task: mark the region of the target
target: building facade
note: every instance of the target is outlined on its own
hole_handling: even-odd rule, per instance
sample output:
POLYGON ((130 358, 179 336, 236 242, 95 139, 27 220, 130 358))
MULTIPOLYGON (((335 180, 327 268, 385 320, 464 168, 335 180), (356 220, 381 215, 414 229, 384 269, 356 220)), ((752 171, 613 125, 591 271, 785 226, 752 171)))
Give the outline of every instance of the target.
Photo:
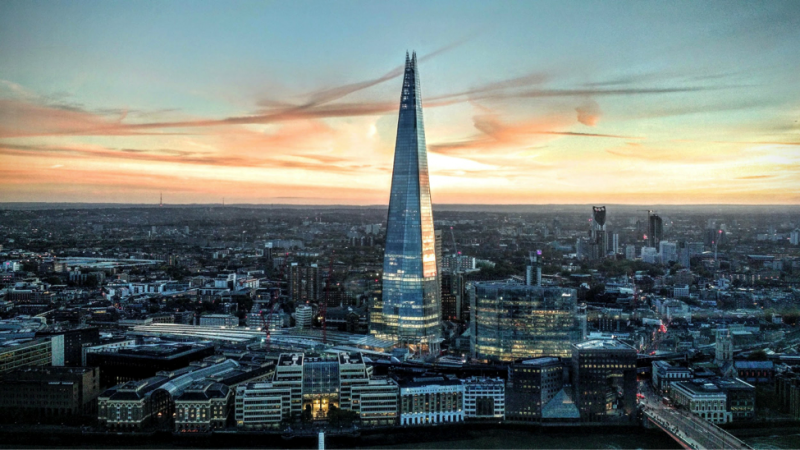
POLYGON ((37 367, 33 366, 7 373, 0 383, 0 415, 17 420, 28 418, 32 420, 40 420, 57 419, 62 421, 96 412, 96 399, 100 394, 99 369, 95 367, 37 367))
POLYGON ((494 378, 471 377, 463 380, 464 388, 463 407, 465 419, 483 419, 504 420, 506 415, 505 412, 506 408, 505 381, 499 378, 494 378))
POLYGON ((476 303, 470 306, 471 314, 471 351, 474 357, 482 360, 499 361, 507 361, 544 356, 567 357, 571 354, 571 345, 581 340, 580 324, 577 319, 576 291, 571 289, 492 283, 474 283, 474 294, 470 299, 476 303))
POLYGON ((429 425, 441 423, 463 422, 465 416, 463 407, 464 395, 464 386, 460 380, 454 377, 432 376, 423 376, 399 380, 400 392, 400 425, 429 425))
POLYGON ((415 53, 410 59, 407 55, 402 90, 390 197, 384 258, 382 299, 379 306, 381 314, 373 316, 371 323, 371 332, 380 338, 398 342, 421 354, 436 354, 441 340, 440 318, 441 313, 430 189, 419 76, 415 53))
POLYGON ((637 353, 634 348, 615 340, 591 340, 572 345, 572 371, 574 396, 582 421, 594 422, 617 421, 631 421, 635 419, 637 385, 636 376, 637 353))
POLYGON ((564 365, 561 359, 552 357, 542 357, 537 359, 524 360, 510 365, 506 393, 506 416, 508 420, 531 422, 537 422, 541 420, 543 407, 555 397, 564 387, 564 365))

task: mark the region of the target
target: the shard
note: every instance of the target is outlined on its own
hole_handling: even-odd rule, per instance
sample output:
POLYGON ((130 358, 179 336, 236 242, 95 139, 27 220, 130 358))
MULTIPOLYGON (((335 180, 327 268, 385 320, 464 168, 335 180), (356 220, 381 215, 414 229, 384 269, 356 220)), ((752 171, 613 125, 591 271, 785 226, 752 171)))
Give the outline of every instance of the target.
POLYGON ((421 101, 420 81, 415 53, 410 57, 406 54, 406 60, 399 114, 389 207, 383 271, 383 288, 381 301, 373 305, 372 332, 377 337, 397 342, 418 354, 438 354, 440 339, 440 304, 437 279, 436 255, 426 148, 421 101))

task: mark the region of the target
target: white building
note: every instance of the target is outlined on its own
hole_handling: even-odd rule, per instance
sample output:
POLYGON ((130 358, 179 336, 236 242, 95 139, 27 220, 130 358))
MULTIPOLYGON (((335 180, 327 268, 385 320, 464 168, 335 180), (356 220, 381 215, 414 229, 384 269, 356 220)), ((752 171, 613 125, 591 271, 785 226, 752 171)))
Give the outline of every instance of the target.
POLYGON ((636 250, 635 245, 629 244, 625 246, 625 251, 626 259, 628 260, 632 260, 636 259, 636 250))
POLYGON ((462 422, 465 416, 463 407, 464 391, 464 384, 459 380, 453 377, 434 376, 428 377, 423 376, 400 381, 400 425, 428 425, 432 424, 462 422))
POLYGON ((659 253, 661 257, 661 263, 666 264, 678 261, 677 244, 673 242, 661 241, 659 244, 659 253))
POLYGON ((673 297, 676 298, 688 298, 690 293, 690 289, 688 285, 684 285, 682 286, 675 286, 673 289, 673 297))
POLYGON ((301 305, 296 308, 295 313, 295 321, 297 327, 301 329, 310 329, 312 324, 313 310, 311 306, 307 305, 301 305))
POLYGON ((790 244, 793 245, 800 245, 800 229, 796 229, 791 232, 790 233, 790 244))
POLYGON ((643 262, 654 264, 660 262, 659 254, 656 248, 652 247, 642 247, 641 252, 641 258, 643 262))
POLYGON ((670 394, 675 403, 680 405, 702 418, 710 422, 717 424, 723 424, 733 421, 732 413, 726 410, 727 394, 714 384, 697 380, 695 381, 676 382, 671 385, 670 394))
POLYGON ((465 417, 469 419, 497 419, 501 420, 505 419, 505 382, 501 379, 471 377, 463 381, 464 387, 464 403, 463 408, 465 417))

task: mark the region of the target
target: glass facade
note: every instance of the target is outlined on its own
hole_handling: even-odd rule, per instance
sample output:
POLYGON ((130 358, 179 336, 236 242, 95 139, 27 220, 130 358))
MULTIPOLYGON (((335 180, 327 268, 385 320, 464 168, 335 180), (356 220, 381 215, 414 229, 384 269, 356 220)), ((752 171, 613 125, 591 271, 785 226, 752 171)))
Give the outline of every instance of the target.
POLYGON ((579 342, 581 337, 580 323, 577 319, 576 291, 571 289, 492 283, 476 283, 471 301, 475 303, 473 310, 473 319, 476 323, 473 348, 475 356, 480 359, 499 361, 513 361, 518 359, 544 356, 567 357, 571 355, 571 344, 579 342))
POLYGON ((382 300, 380 304, 380 312, 372 316, 372 333, 382 338, 396 341, 425 353, 436 350, 431 346, 438 346, 440 340, 440 311, 433 223, 425 138, 422 113, 420 85, 415 54, 410 59, 407 55, 401 98, 389 208, 384 264, 382 300))

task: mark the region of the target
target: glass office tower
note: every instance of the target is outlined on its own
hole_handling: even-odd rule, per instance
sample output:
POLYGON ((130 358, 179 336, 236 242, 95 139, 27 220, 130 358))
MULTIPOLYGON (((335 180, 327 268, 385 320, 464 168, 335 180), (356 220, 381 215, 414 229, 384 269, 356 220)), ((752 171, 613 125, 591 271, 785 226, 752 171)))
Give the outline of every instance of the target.
POLYGON ((437 279, 435 244, 425 138, 421 102, 421 92, 415 53, 410 59, 407 54, 400 105, 388 218, 384 263, 382 299, 372 307, 379 310, 372 315, 371 332, 379 337, 395 341, 420 354, 438 353, 440 339, 440 303, 437 279))
POLYGON ((571 353, 571 345, 581 341, 581 317, 577 314, 576 293, 574 289, 506 284, 489 282, 474 283, 474 290, 471 294, 471 350, 474 357, 484 360, 497 361, 513 361, 520 359, 546 356, 555 357, 569 357, 571 353))

